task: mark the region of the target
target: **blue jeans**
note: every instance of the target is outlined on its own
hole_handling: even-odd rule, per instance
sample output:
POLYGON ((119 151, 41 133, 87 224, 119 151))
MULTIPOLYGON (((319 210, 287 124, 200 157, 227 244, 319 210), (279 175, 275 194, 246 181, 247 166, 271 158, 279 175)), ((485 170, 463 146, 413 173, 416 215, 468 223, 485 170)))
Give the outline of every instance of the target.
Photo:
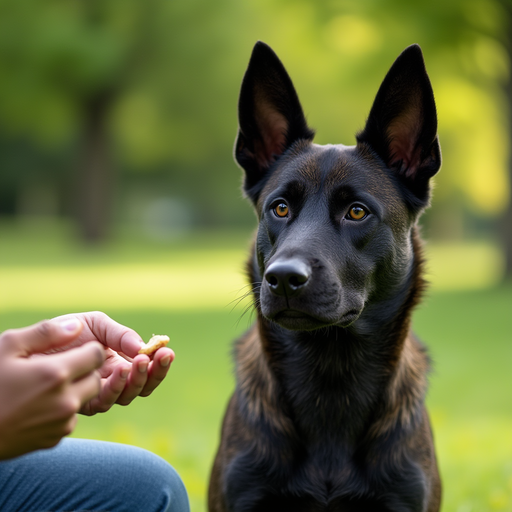
POLYGON ((17 458, 0 462, 0 511, 5 512, 93 511, 98 512, 189 512, 188 498, 184 485, 175 470, 161 458, 145 450, 131 446, 106 442, 64 438, 55 448, 33 452, 17 458))

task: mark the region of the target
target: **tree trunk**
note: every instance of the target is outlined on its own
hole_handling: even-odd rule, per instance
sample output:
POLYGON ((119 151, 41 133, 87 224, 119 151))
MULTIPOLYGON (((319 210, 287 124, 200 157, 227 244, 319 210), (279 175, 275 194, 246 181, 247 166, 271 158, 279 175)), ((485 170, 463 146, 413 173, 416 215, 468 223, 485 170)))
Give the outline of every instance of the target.
POLYGON ((114 182, 115 174, 107 131, 107 121, 109 109, 111 102, 111 94, 97 94, 87 100, 85 106, 82 150, 81 155, 81 160, 78 164, 77 197, 76 205, 78 222, 82 238, 88 243, 97 243, 102 241, 107 237, 111 216, 111 211, 113 200, 114 182))
MULTIPOLYGON (((500 235, 501 243, 504 253, 504 260, 505 264, 504 275, 504 281, 512 281, 512 197, 504 214, 500 221, 500 235)), ((512 158, 510 158, 509 169, 509 181, 512 185, 512 158)), ((512 97, 508 100, 512 102, 512 97)))
MULTIPOLYGON (((512 281, 512 190, 511 191, 508 206, 500 222, 500 238, 504 253, 505 266, 504 281, 512 281)), ((509 84, 509 98, 508 102, 510 111, 509 120, 510 125, 512 126, 512 84, 509 84)), ((512 188, 512 153, 509 159, 509 182, 512 188)), ((512 140, 512 133, 510 138, 512 140)))
MULTIPOLYGON (((505 258, 505 272, 504 279, 507 281, 512 281, 512 71, 511 69, 506 86, 506 90, 508 123, 509 157, 508 165, 509 177, 509 200, 507 208, 500 222, 500 236, 505 258)), ((505 34, 505 45, 509 58, 509 62, 512 66, 512 2, 509 0, 502 0, 502 4, 505 8, 507 13, 506 29, 505 34)))

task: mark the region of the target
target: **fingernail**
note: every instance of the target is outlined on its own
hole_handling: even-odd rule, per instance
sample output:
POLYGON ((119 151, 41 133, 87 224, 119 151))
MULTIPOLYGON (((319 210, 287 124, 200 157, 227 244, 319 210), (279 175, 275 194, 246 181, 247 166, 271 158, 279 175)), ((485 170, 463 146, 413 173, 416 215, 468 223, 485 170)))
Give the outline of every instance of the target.
POLYGON ((123 368, 120 373, 121 378, 126 379, 128 376, 130 372, 130 369, 128 368, 123 368))
POLYGON ((163 367, 165 367, 169 366, 170 362, 170 357, 171 356, 167 355, 163 357, 162 357, 160 361, 160 365, 163 367))
POLYGON ((138 371, 141 373, 146 373, 146 372, 148 368, 148 362, 146 361, 139 363, 138 367, 138 371))
POLYGON ((81 326, 81 322, 78 319, 74 318, 70 318, 72 319, 67 319, 60 322, 60 325, 61 329, 68 333, 76 332, 75 331, 81 326))

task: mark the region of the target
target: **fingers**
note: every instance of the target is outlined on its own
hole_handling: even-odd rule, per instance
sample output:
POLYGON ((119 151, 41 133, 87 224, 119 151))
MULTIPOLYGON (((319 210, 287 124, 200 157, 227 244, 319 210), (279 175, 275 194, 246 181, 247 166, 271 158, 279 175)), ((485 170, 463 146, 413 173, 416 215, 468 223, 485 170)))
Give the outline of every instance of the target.
POLYGON ((140 394, 140 396, 149 396, 154 390, 165 378, 170 368, 170 366, 175 357, 174 353, 171 349, 165 348, 161 348, 155 353, 154 358, 148 369, 148 379, 143 389, 140 394))
POLYGON ((78 413, 82 406, 97 396, 101 388, 101 377, 97 369, 102 366, 104 359, 104 349, 98 342, 90 342, 80 347, 68 350, 64 352, 55 354, 49 354, 42 357, 29 360, 31 367, 31 373, 39 376, 37 388, 50 405, 45 408, 49 420, 53 417, 70 418, 78 413))
POLYGON ((141 393, 148 379, 148 370, 150 361, 148 356, 144 355, 137 355, 132 362, 132 368, 125 388, 118 398, 117 403, 121 405, 127 405, 141 393))
POLYGON ((135 357, 144 344, 140 336, 133 330, 120 324, 101 312, 80 313, 80 315, 98 341, 111 348, 117 352, 121 352, 131 357, 135 357))
POLYGON ((108 411, 114 404, 127 405, 139 396, 148 396, 164 379, 175 356, 173 351, 163 347, 155 353, 154 361, 150 361, 148 357, 144 355, 137 356, 128 366, 117 364, 112 372, 104 376, 99 394, 81 408, 80 413, 90 415, 108 411))
POLYGON ((99 375, 97 372, 93 372, 74 382, 70 386, 70 393, 79 400, 79 404, 74 413, 78 413, 81 408, 84 404, 88 403, 93 399, 98 396, 101 390, 101 380, 99 375))
POLYGON ((45 356, 45 364, 60 369, 63 378, 67 380, 72 381, 79 379, 89 374, 95 370, 101 367, 105 359, 104 349, 102 345, 96 342, 90 342, 78 347, 54 354, 49 354, 45 356))
POLYGON ((97 413, 107 412, 117 401, 124 390, 127 382, 127 378, 130 372, 130 367, 117 367, 108 378, 103 379, 101 389, 98 395, 93 398, 90 402, 86 403, 80 411, 82 414, 89 415, 93 415, 97 413))
POLYGON ((57 347, 64 346, 70 343, 79 336, 83 328, 83 324, 76 318, 69 317, 58 320, 46 320, 29 327, 5 331, 0 337, 0 350, 6 350, 14 354, 22 356, 26 356, 37 353, 41 353, 57 347))

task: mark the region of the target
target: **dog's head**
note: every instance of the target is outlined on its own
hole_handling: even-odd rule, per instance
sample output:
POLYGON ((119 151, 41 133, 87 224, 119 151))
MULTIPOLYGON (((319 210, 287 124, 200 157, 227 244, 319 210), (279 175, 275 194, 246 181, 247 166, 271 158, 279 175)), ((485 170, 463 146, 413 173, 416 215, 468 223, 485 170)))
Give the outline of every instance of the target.
POLYGON ((314 132, 308 127, 297 95, 285 68, 270 47, 260 42, 255 45, 242 85, 239 102, 239 130, 235 147, 235 158, 245 172, 244 190, 255 206, 259 220, 254 266, 254 270, 261 282, 259 301, 263 315, 288 329, 309 330, 332 325, 347 327, 359 318, 367 306, 388 301, 405 286, 413 265, 412 230, 420 213, 428 204, 430 192, 429 180, 439 170, 441 162, 434 97, 419 45, 409 46, 395 61, 379 89, 365 127, 357 136, 357 146, 332 145, 320 146, 312 142, 314 132))

